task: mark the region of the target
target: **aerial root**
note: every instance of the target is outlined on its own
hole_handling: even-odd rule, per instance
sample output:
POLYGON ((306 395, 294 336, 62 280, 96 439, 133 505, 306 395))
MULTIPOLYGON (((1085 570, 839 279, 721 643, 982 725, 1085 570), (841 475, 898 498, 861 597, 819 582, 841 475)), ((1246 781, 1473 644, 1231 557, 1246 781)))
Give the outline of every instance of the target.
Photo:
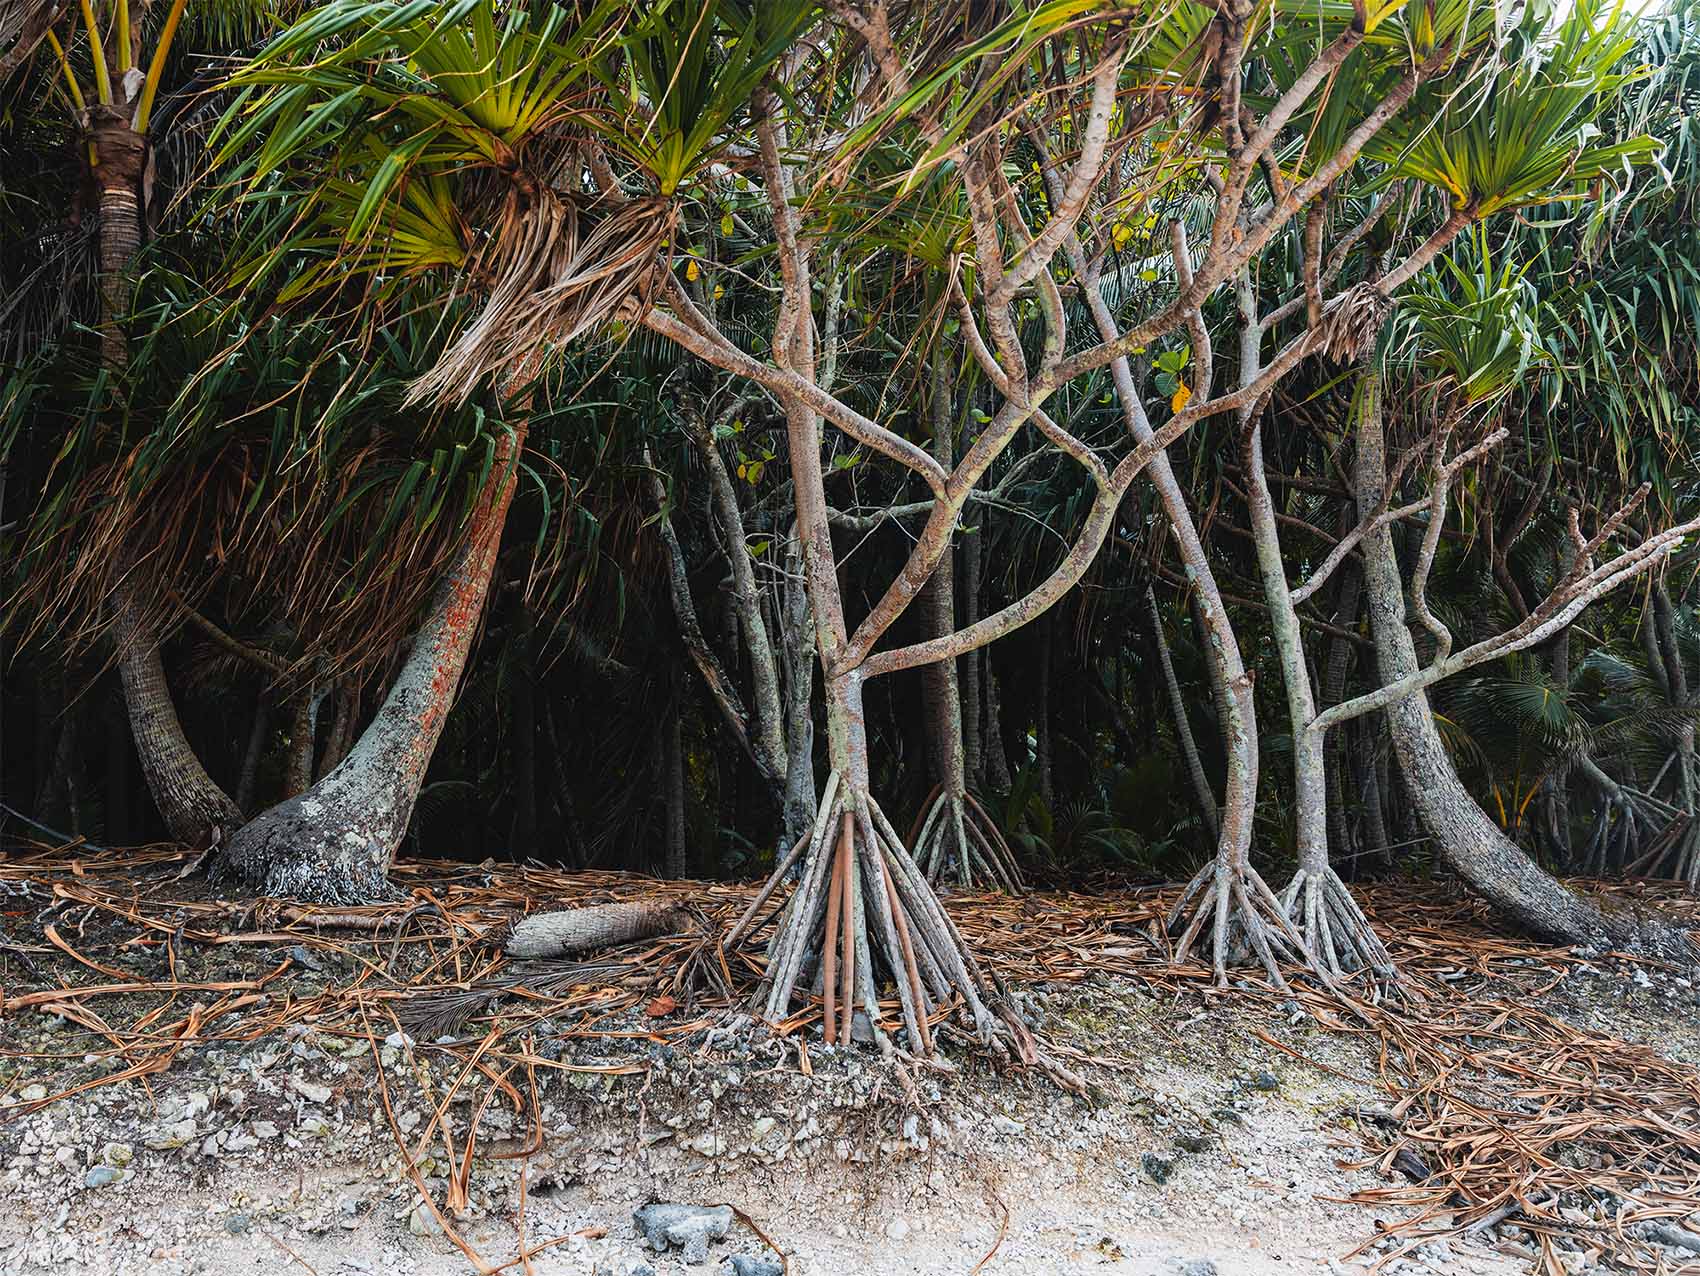
POLYGON ((1284 907, 1259 874, 1247 864, 1232 864, 1217 856, 1191 879, 1169 914, 1166 929, 1171 936, 1179 933, 1172 960, 1182 964, 1207 928, 1212 948, 1212 966, 1217 987, 1228 986, 1227 966, 1255 954, 1274 985, 1285 992, 1289 986, 1279 967, 1282 960, 1319 969, 1307 952, 1304 938, 1293 926, 1284 907))
POLYGON ((1302 937, 1311 963, 1323 974, 1336 977, 1363 971, 1368 977, 1372 1003, 1398 984, 1398 972, 1387 950, 1347 886, 1330 866, 1317 871, 1301 867, 1279 897, 1283 912, 1302 937))
POLYGON ((959 1006, 973 1026, 973 1038, 1000 1060, 1032 1064, 1071 1089, 1084 1089, 1078 1076, 1045 1057, 1025 1025, 1006 1004, 1001 988, 983 971, 876 801, 846 785, 836 772, 829 777, 813 826, 727 935, 732 940, 749 934, 755 916, 799 856, 804 866, 796 888, 782 909, 768 947, 767 973, 757 990, 753 1008, 771 1024, 785 1020, 801 987, 805 1001, 819 995, 826 1043, 847 1045, 864 1022, 884 1057, 939 1065, 936 1031, 959 1006), (891 1023, 880 1003, 880 988, 894 984, 902 1023, 891 1023), (892 1039, 901 1028, 902 1045, 892 1039))
MULTIPOLYGON (((1700 890, 1700 822, 1689 813, 1678 810, 1658 833, 1645 854, 1624 869, 1625 876, 1665 877, 1682 882, 1690 892, 1700 890)), ((1631 822, 1626 819, 1622 823, 1627 825, 1631 822)))
POLYGON ((917 863, 935 886, 949 873, 954 873, 956 882, 965 887, 987 887, 1018 895, 1023 889, 1022 875, 1013 853, 994 820, 979 801, 967 792, 950 792, 941 785, 934 788, 908 839, 917 863))

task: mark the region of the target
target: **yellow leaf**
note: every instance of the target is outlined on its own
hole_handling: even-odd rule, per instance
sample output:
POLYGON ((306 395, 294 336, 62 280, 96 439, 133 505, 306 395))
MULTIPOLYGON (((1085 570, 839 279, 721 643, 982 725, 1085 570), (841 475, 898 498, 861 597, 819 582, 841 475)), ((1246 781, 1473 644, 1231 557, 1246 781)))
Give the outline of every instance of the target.
POLYGON ((713 290, 713 298, 717 300, 724 296, 725 291, 724 286, 717 284, 713 290))
POLYGON ((1175 413, 1181 412, 1187 404, 1192 396, 1191 390, 1183 380, 1178 386, 1171 399, 1171 410, 1175 413))
POLYGON ((687 263, 685 274, 688 281, 694 282, 699 278, 700 272, 697 262, 692 260, 687 263))
POLYGON ((728 237, 732 236, 735 228, 733 218, 730 212, 726 212, 723 216, 720 223, 720 229, 723 236, 728 237))
POLYGON ((1123 249, 1132 237, 1133 233, 1132 228, 1124 222, 1118 222, 1113 226, 1112 233, 1115 247, 1119 250, 1123 249))

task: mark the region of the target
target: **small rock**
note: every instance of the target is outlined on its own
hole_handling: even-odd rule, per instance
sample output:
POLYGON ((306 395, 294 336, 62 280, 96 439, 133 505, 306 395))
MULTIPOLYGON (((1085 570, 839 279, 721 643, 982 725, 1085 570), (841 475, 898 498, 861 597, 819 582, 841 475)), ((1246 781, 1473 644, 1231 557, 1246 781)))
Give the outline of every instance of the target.
POLYGON ((1266 1070, 1260 1071, 1251 1078, 1248 1086, 1252 1089, 1265 1092, 1272 1092, 1278 1090, 1280 1085, 1279 1078, 1272 1072, 1266 1070))
POLYGON ((423 1237, 441 1234, 442 1228, 428 1207, 422 1202, 411 1211, 408 1220, 409 1231, 414 1235, 423 1237))
POLYGON ((191 1119, 185 1119, 164 1125, 144 1139, 146 1146, 154 1150, 166 1150, 182 1147, 196 1138, 197 1128, 195 1121, 191 1119))
POLYGON ((782 1264, 758 1257, 735 1255, 728 1258, 724 1270, 727 1276, 783 1276, 784 1269, 782 1264))
POLYGON ((670 1203, 651 1203, 633 1212, 634 1224, 653 1250, 663 1252, 671 1248, 679 1248, 687 1265, 707 1262, 709 1242, 725 1238, 735 1217, 730 1206, 707 1207, 670 1203))
POLYGON ((1175 1146, 1178 1151, 1189 1153, 1198 1153, 1208 1150, 1211 1146, 1211 1139, 1206 1135, 1200 1132, 1189 1132, 1178 1135, 1175 1140, 1175 1146))
POLYGON ((20 1093, 19 1098, 25 1102, 36 1102, 46 1098, 48 1091, 44 1085, 37 1083, 25 1087, 20 1093))
POLYGON ((330 1098, 332 1093, 330 1087, 318 1083, 310 1082, 300 1077, 293 1077, 290 1084, 302 1097, 315 1104, 325 1104, 330 1098))
POLYGON ((102 1165, 91 1169, 86 1175, 84 1181, 86 1187, 93 1189, 101 1188, 117 1182, 122 1176, 122 1171, 112 1166, 102 1165))
POLYGON ((101 1160, 106 1165, 121 1168, 130 1164, 133 1158, 133 1149, 129 1144, 114 1142, 108 1142, 103 1146, 101 1160))
POLYGON ((1213 1261, 1206 1259, 1194 1259, 1184 1263, 1181 1269, 1180 1276, 1218 1276, 1218 1271, 1213 1261))
POLYGON ((898 1217, 888 1224, 885 1230, 887 1237, 893 1241, 903 1241, 908 1235, 910 1230, 909 1223, 898 1217))
POLYGON ((1001 1114, 997 1114, 991 1117, 990 1122, 993 1128, 1004 1134, 1014 1134, 1024 1132, 1025 1124, 1001 1114))
POLYGON ((1153 1183, 1161 1185, 1167 1182, 1173 1169, 1173 1161, 1149 1152, 1141 1157, 1141 1169, 1153 1183))
POLYGON ((242 1212, 236 1212, 226 1217, 223 1224, 224 1230, 231 1235, 239 1235, 249 1231, 252 1224, 250 1216, 242 1212))

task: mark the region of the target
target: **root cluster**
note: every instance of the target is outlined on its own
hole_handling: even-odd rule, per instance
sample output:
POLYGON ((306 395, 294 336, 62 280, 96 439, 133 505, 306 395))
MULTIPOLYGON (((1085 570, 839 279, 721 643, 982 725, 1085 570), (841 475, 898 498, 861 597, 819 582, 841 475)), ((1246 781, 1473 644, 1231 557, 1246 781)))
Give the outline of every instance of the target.
POLYGON ((1207 934, 1211 943, 1212 965, 1218 987, 1228 985, 1227 965, 1247 960, 1254 952, 1274 986, 1286 990, 1287 983, 1279 968, 1282 961, 1315 967, 1301 934, 1293 926, 1285 907, 1258 873, 1247 864, 1218 856, 1204 866, 1188 883, 1168 916, 1167 929, 1171 935, 1178 934, 1173 960, 1183 964, 1196 943, 1207 934))
POLYGON ((1377 998, 1383 986, 1396 981, 1397 975, 1392 959, 1347 886, 1331 867, 1316 872, 1301 867, 1279 898, 1286 915, 1299 932, 1312 961, 1333 976, 1341 976, 1364 971, 1370 976, 1372 1000, 1377 998))
POLYGON ((910 834, 909 845, 914 849, 914 858, 930 883, 937 884, 949 876, 960 886, 999 889, 1015 895, 1023 889, 1022 875, 1009 845, 981 803, 968 792, 951 792, 941 785, 935 787, 910 834))
POLYGON ((888 819, 871 796, 843 783, 835 772, 829 779, 812 830, 789 854, 726 937, 728 947, 755 928, 755 918, 800 858, 803 867, 796 888, 781 909, 767 949, 766 973, 756 992, 753 1009, 771 1024, 785 1022, 799 999, 811 1016, 818 1001, 826 1043, 845 1044, 865 1030, 884 1053, 938 1061, 938 1030, 960 1008, 972 1025, 974 1037, 997 1058, 1040 1066, 1063 1084, 1079 1089, 1079 1079, 1041 1054, 1032 1036, 972 954, 888 819), (886 983, 895 986, 898 1021, 889 1020, 879 993, 886 983))

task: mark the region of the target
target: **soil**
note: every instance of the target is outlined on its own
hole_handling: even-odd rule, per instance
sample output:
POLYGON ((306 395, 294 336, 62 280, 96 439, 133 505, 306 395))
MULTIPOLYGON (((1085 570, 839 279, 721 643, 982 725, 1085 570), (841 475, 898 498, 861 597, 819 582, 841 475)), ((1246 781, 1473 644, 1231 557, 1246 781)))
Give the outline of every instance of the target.
MULTIPOLYGON (((783 1251, 794 1276, 902 1273, 1225 1276, 1362 1271, 1522 1274, 1538 1255, 1506 1228, 1392 1255, 1372 1242, 1397 1213, 1348 1202, 1351 1194, 1402 1180, 1376 1165, 1391 1097, 1377 1080, 1374 1038, 1331 1030, 1291 1000, 1097 974, 1083 981, 1021 989, 1025 1014, 1090 1080, 1084 1096, 956 1050, 953 1072, 917 1072, 912 1096, 893 1065, 866 1048, 831 1049, 803 1033, 778 1039, 744 1016, 706 1016, 700 1029, 659 1042, 639 1009, 578 1036, 545 1018, 530 1024, 528 1064, 463 1075, 478 1021, 437 1042, 306 1024, 186 1045, 164 1069, 28 1111, 40 1098, 123 1065, 99 1055, 104 1021, 8 1010, 0 1022, 0 1273, 402 1273, 521 1272, 519 1224, 530 1248, 563 1237, 528 1260, 537 1276, 732 1273, 731 1257, 774 1257, 755 1229, 783 1251), (650 1250, 633 1224, 633 1210, 652 1201, 734 1205, 744 1216, 698 1267, 650 1250), (419 1177, 475 1260, 444 1235, 405 1168, 398 1141, 414 1156, 419 1177)), ((1548 1011, 1700 1063, 1700 1023, 1691 982, 1599 961, 1577 963, 1541 997, 1548 1011)), ((275 951, 234 946, 179 954, 179 980, 239 979, 276 961, 275 951)), ((7 994, 99 977, 69 961, 49 963, 34 946, 35 977, 2 952, 7 994)), ((327 987, 364 978, 359 959, 315 955, 327 987)), ((1580 1249, 1562 1263, 1571 1273, 1595 1270, 1580 1249)), ((85 935, 77 951, 97 961, 101 945, 85 935)), ((99 1014, 122 1020, 123 1007, 103 998, 99 1014)), ((1694 1257, 1672 1249, 1669 1271, 1694 1257)))

